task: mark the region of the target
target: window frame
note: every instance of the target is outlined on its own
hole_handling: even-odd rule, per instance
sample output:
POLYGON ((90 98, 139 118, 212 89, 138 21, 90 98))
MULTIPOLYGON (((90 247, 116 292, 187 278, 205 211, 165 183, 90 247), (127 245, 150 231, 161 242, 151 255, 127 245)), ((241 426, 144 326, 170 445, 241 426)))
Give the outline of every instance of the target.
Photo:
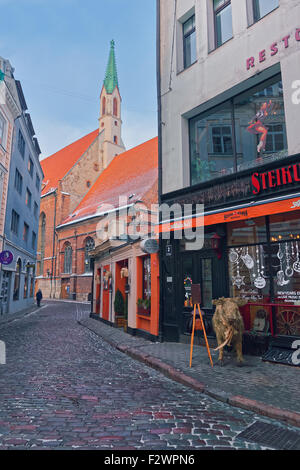
POLYGON ((15 170, 15 177, 14 186, 17 191, 20 195, 22 195, 23 187, 23 177, 17 167, 15 170))
POLYGON ((25 140, 23 135, 20 129, 19 128, 18 139, 18 149, 23 159, 24 159, 25 155, 25 140))
POLYGON ((278 5, 276 6, 271 10, 266 13, 262 16, 258 16, 258 4, 259 0, 252 0, 253 18, 253 24, 257 23, 259 21, 277 9, 280 5, 279 0, 278 1, 278 5))
MULTIPOLYGON (((189 179, 190 177, 189 187, 195 187, 204 184, 211 183, 223 177, 227 173, 208 179, 193 182, 193 148, 192 143, 193 139, 192 134, 192 127, 194 122, 204 119, 221 108, 226 106, 230 107, 231 117, 232 139, 233 173, 237 175, 245 169, 239 169, 240 165, 238 159, 239 154, 238 149, 238 141, 236 129, 235 107, 244 96, 252 96, 268 88, 277 84, 283 80, 281 73, 276 73, 272 76, 262 81, 240 93, 236 94, 220 103, 213 106, 188 119, 189 163, 189 179)), ((287 146, 287 123, 285 119, 283 123, 286 125, 286 133, 284 136, 284 145, 287 146)), ((269 152, 265 151, 266 156, 277 152, 269 152)), ((223 153, 224 159, 231 155, 223 153)), ((284 109, 286 105, 284 100, 284 96, 282 94, 284 109)), ((274 125, 283 124, 279 122, 274 125)), ((219 127, 224 127, 221 123, 219 127)), ((216 124, 212 127, 218 127, 216 124)), ((211 142, 211 150, 212 148, 212 140, 211 142)))
POLYGON ((95 248, 95 242, 93 238, 92 237, 88 237, 85 241, 84 248, 84 273, 92 273, 92 267, 91 258, 87 254, 95 248))
MULTIPOLYGON (((231 0, 224 0, 224 1, 223 5, 222 5, 216 9, 215 10, 214 2, 213 0, 213 5, 214 25, 214 35, 215 49, 217 49, 233 38, 233 29, 232 32, 232 36, 228 39, 220 44, 218 44, 218 39, 217 20, 217 15, 218 15, 230 5, 232 8, 231 0)), ((231 17, 231 23, 232 21, 232 15, 231 17)))
POLYGON ((12 210, 11 227, 11 232, 17 236, 18 236, 19 230, 20 216, 13 208, 12 210))
POLYGON ((33 177, 34 171, 34 163, 30 156, 28 158, 28 171, 31 177, 33 177))
MULTIPOLYGON (((186 40, 196 32, 196 16, 194 12, 188 19, 183 22, 182 23, 182 42, 183 52, 182 50, 183 56, 183 70, 187 69, 191 66, 197 61, 197 57, 187 65, 186 58, 186 52, 185 54, 186 49, 185 44, 186 46, 186 40), (192 28, 189 32, 185 34, 184 31, 184 27, 186 24, 188 22, 193 19, 194 19, 192 28)), ((196 49, 196 34, 195 35, 195 51, 196 49)))
POLYGON ((66 244, 64 250, 64 259, 63 274, 72 274, 72 264, 73 250, 71 244, 66 244))
POLYGON ((7 122, 5 118, 1 112, 0 114, 0 124, 1 122, 3 123, 2 128, 2 136, 1 133, 1 124, 0 127, 0 146, 5 149, 6 145, 6 130, 7 122))

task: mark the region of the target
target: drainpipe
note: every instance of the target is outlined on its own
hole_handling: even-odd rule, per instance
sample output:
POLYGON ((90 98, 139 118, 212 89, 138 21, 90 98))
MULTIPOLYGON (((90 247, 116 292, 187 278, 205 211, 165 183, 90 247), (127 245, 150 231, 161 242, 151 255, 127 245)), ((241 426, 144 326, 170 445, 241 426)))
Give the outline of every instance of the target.
POLYGON ((53 248, 52 257, 51 276, 51 281, 50 294, 50 298, 52 298, 52 289, 53 277, 54 265, 55 247, 56 229, 56 219, 57 201, 57 188, 54 193, 55 201, 54 211, 53 228, 53 248))
MULTIPOLYGON (((162 139, 161 120, 162 116, 161 109, 161 57, 160 42, 161 38, 160 17, 161 1, 157 0, 156 4, 157 12, 156 22, 157 36, 156 48, 157 82, 157 90, 158 122, 158 198, 159 206, 161 205, 162 185, 162 139)), ((162 253, 162 244, 161 233, 159 236, 159 244, 160 248, 159 259, 159 285, 160 289, 159 304, 159 340, 163 342, 163 317, 164 313, 163 308, 162 294, 163 290, 163 280, 162 276, 163 272, 162 253)), ((161 211, 159 211, 159 224, 161 221, 161 211)))

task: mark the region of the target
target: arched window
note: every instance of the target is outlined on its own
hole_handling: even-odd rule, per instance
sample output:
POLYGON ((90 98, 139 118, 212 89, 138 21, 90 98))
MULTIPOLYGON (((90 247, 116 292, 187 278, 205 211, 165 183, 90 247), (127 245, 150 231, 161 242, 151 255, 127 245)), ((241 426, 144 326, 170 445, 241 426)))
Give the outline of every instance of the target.
POLYGON ((89 256, 89 252, 93 250, 95 248, 95 244, 94 240, 90 237, 88 237, 85 242, 85 250, 84 267, 84 271, 87 273, 92 271, 91 259, 89 256))
POLYGON ((39 223, 39 233, 38 248, 37 250, 40 255, 40 259, 38 262, 39 269, 38 271, 39 275, 43 275, 44 268, 45 248, 45 243, 46 223, 46 216, 44 212, 42 212, 40 216, 39 223))
POLYGON ((117 136, 114 136, 114 142, 117 146, 118 144, 118 140, 117 136))
POLYGON ((64 255, 64 273, 72 273, 72 248, 70 244, 68 244, 65 246, 64 255))
POLYGON ((113 101, 113 114, 114 116, 118 116, 118 103, 116 98, 114 98, 113 101))
POLYGON ((21 276, 22 264, 21 259, 18 259, 18 262, 17 262, 15 275, 14 284, 13 299, 14 301, 19 300, 20 290, 20 280, 21 276))
POLYGON ((103 97, 102 102, 102 115, 105 115, 106 113, 106 97, 103 97))

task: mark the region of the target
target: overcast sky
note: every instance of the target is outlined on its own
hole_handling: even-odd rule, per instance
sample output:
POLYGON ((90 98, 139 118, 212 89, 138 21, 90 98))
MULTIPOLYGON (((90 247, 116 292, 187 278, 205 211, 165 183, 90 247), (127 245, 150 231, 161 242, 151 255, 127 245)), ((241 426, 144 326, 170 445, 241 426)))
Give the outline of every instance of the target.
POLYGON ((156 25, 155 0, 0 0, 0 55, 10 61, 15 70, 15 78, 21 81, 25 97, 42 152, 42 157, 48 156, 68 144, 97 128, 99 115, 99 97, 102 86, 109 53, 110 41, 114 38, 116 45, 116 56, 120 91, 122 98, 123 139, 127 150, 157 135, 156 94, 156 25))

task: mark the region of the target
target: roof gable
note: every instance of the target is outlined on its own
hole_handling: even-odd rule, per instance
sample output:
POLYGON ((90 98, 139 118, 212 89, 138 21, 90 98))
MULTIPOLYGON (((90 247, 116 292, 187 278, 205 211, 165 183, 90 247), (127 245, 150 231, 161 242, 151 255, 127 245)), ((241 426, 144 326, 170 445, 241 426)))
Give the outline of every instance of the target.
POLYGON ((44 173, 44 187, 43 185, 42 195, 46 194, 54 189, 58 187, 58 182, 63 178, 96 139, 99 134, 99 130, 98 129, 67 146, 40 162, 44 173))
POLYGON ((133 204, 138 201, 142 201, 148 206, 153 203, 157 203, 158 194, 156 190, 158 177, 158 139, 155 138, 132 149, 120 154, 114 158, 110 164, 100 175, 93 186, 82 200, 75 210, 62 224, 79 221, 85 218, 89 218, 101 213, 101 207, 109 204, 115 208, 119 207, 120 197, 122 197, 122 206, 125 199, 128 204, 133 204))

